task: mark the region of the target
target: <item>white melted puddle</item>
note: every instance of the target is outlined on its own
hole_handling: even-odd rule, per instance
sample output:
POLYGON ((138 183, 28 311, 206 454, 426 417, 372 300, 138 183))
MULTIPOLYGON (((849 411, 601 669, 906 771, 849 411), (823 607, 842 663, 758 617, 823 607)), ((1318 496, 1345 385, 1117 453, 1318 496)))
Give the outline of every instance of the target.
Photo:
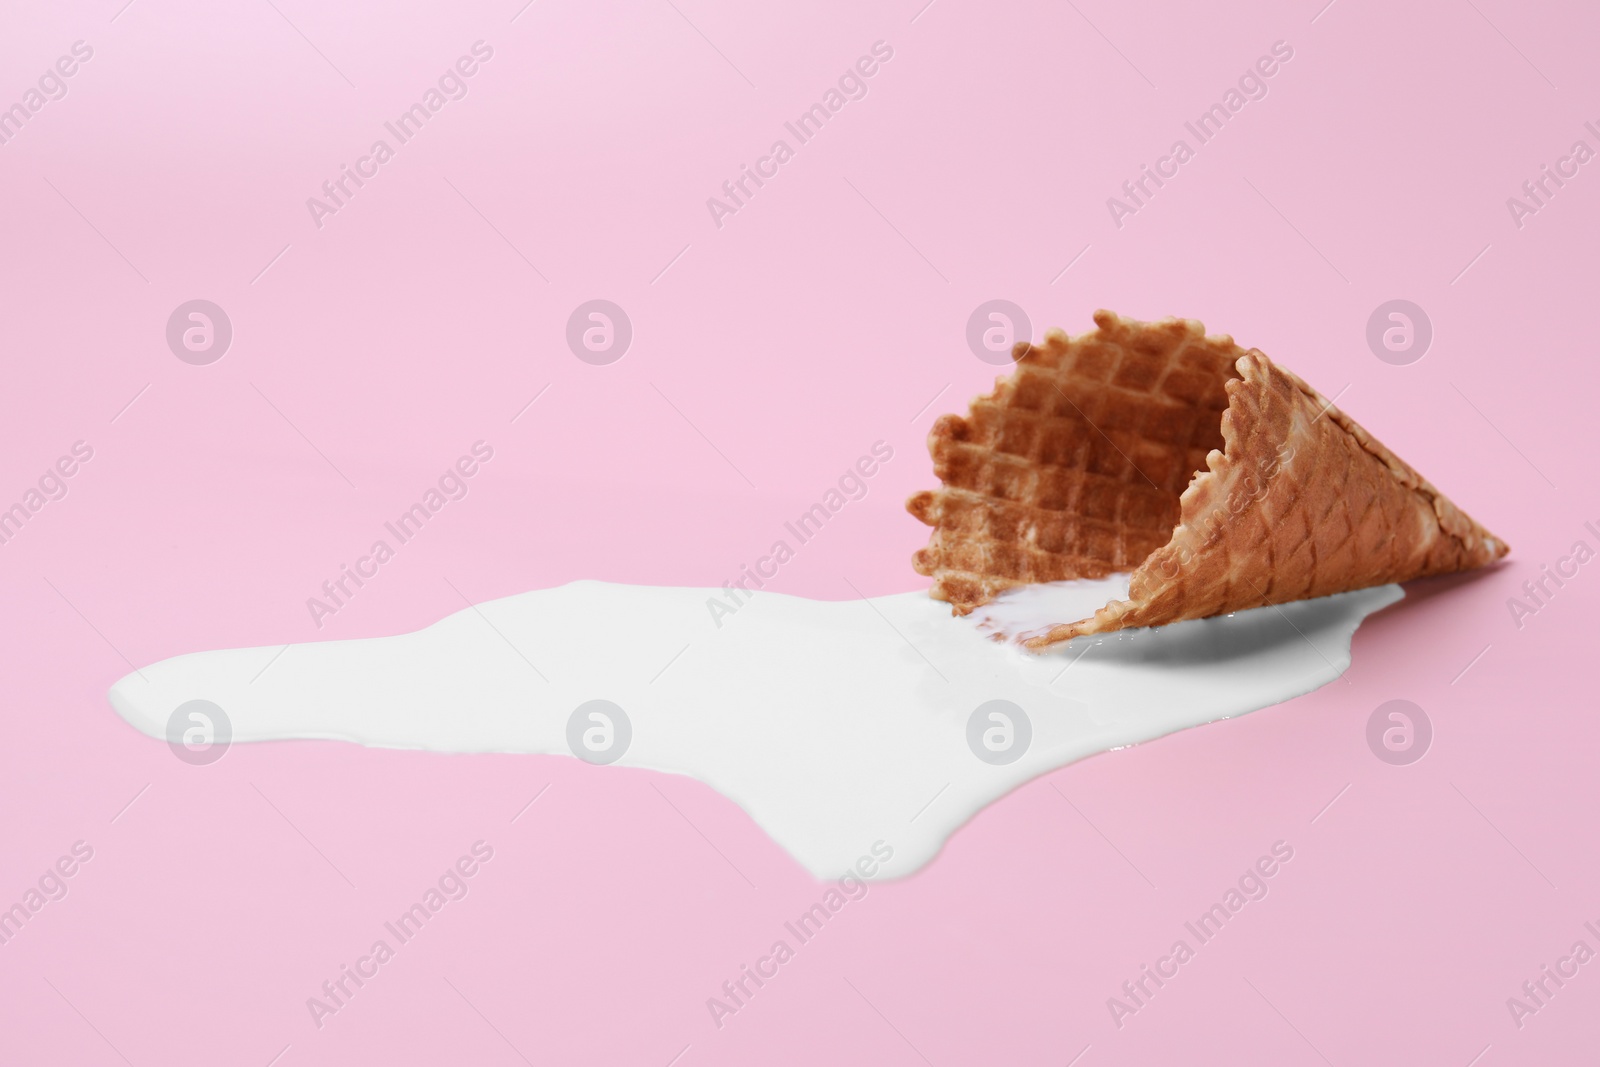
POLYGON ((977 607, 969 616, 981 632, 1017 642, 1036 636, 1042 636, 1056 625, 1087 619, 1111 601, 1125 600, 1128 594, 1131 574, 1121 572, 1102 579, 1085 579, 1028 585, 1006 591, 988 603, 977 607))
MULTIPOLYGON (((235 742, 293 739, 343 740, 376 747, 454 752, 573 754, 574 746, 592 761, 687 775, 731 798, 817 878, 836 878, 881 840, 894 850, 882 876, 903 877, 930 861, 953 832, 985 806, 1033 777, 1087 756, 1282 702, 1331 682, 1349 666, 1351 636, 1365 617, 1403 598, 1394 585, 1152 629, 1079 639, 1039 655, 985 637, 977 617, 957 618, 922 592, 832 603, 761 591, 716 627, 706 603, 722 591, 580 582, 480 604, 417 632, 392 637, 205 652, 168 659, 121 679, 108 693, 116 712, 147 735, 177 741, 192 721, 175 711, 189 700, 208 700, 224 710, 235 742), (624 716, 604 707, 576 710, 595 699, 612 702, 624 716)), ((986 617, 1013 633, 1083 617, 1113 597, 1122 578, 1059 584, 1002 598, 986 617), (1039 617, 1037 600, 1057 600, 1039 617)))

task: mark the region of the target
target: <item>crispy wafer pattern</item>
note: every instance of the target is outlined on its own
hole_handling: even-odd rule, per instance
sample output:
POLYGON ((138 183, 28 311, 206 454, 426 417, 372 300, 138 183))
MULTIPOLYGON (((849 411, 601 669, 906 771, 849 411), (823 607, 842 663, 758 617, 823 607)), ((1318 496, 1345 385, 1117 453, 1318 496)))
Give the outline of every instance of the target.
POLYGON ((1225 386, 1242 351, 1228 337, 1207 338, 1199 323, 1178 321, 1147 325, 1099 312, 1096 331, 1072 340, 1053 330, 1041 346, 1024 345, 1013 376, 999 381, 993 394, 975 400, 967 417, 945 415, 936 422, 928 439, 941 489, 912 496, 907 509, 935 529, 929 544, 913 558, 917 572, 934 577, 933 597, 951 602, 963 614, 1007 588, 1022 584, 1095 577, 1132 569, 1168 541, 1179 516, 1179 496, 1212 449, 1222 446, 1221 415, 1228 403, 1225 386))
POLYGON ((941 489, 912 496, 907 510, 935 528, 928 545, 913 557, 918 572, 935 578, 931 594, 962 614, 1017 585, 1131 572, 1129 599, 1109 604, 1087 620, 1068 620, 1026 643, 1035 649, 1086 634, 1173 622, 1487 565, 1509 549, 1313 388, 1254 349, 1244 352, 1227 337, 1206 337, 1199 323, 1181 320, 1144 324, 1097 312, 1097 330, 1074 340, 1052 331, 1042 347, 1020 346, 1017 369, 962 417, 938 419, 928 439, 941 489))

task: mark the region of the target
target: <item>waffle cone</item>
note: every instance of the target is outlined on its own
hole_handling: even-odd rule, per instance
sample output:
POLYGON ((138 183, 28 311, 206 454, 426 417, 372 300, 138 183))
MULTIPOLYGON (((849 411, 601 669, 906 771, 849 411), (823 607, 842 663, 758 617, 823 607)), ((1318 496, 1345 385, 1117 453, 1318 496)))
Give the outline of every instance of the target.
POLYGON ((972 404, 968 416, 942 415, 928 437, 940 489, 915 494, 906 502, 910 513, 934 528, 929 543, 914 555, 915 570, 934 579, 931 594, 964 615, 1013 586, 1131 572, 1128 600, 1110 602, 1088 619, 1063 621, 1023 642, 1035 650, 1087 634, 1165 624, 1484 566, 1506 554, 1508 548, 1298 376, 1188 319, 1142 324, 1102 310, 1095 314, 1097 329, 1075 339, 1051 330, 1042 346, 1018 344, 1016 370, 972 404))

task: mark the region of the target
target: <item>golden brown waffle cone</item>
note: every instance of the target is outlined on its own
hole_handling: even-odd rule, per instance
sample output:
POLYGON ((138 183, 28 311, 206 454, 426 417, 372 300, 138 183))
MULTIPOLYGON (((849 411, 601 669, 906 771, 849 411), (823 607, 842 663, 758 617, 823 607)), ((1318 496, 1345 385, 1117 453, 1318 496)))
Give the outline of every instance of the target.
POLYGON ((964 614, 1015 586, 1131 571, 1129 600, 1112 602, 1087 619, 1061 623, 1024 643, 1035 650, 1082 635, 1175 622, 1483 566, 1506 554, 1508 547, 1461 511, 1421 476, 1294 374, 1187 319, 1142 324, 1103 310, 1094 314, 1098 329, 1075 339, 1051 330, 1042 346, 1019 344, 1016 370, 988 395, 974 400, 967 418, 946 414, 935 423, 928 440, 941 489, 911 496, 906 508, 935 531, 913 560, 917 572, 934 577, 931 595, 964 614))

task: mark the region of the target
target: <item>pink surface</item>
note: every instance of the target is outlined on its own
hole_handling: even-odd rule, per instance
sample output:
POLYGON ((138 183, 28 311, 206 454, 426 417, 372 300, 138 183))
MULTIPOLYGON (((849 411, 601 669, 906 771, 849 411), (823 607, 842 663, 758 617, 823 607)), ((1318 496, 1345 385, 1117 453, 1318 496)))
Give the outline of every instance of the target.
POLYGON ((712 0, 354 5, 107 0, 0 15, 0 106, 19 100, 80 39, 94 52, 0 149, 3 393, 0 504, 18 502, 78 440, 94 454, 0 551, 4 630, 1 899, 16 902, 79 840, 94 854, 0 951, 0 1062, 86 1064, 667 1063, 1572 1063, 1594 1052, 1600 964, 1583 965, 1537 1012, 1514 1020, 1506 1002, 1600 925, 1592 634, 1600 581, 1588 564, 1519 627, 1506 602, 1600 520, 1585 418, 1596 402, 1590 325, 1599 177, 1586 162, 1537 212, 1515 219, 1505 200, 1593 133, 1595 11, 1575 3, 1120 5, 729 4, 712 0), (918 876, 871 886, 719 1029, 705 1004, 824 891, 732 804, 694 781, 549 758, 438 756, 314 742, 236 746, 216 765, 194 768, 117 718, 103 694, 130 667, 192 650, 405 632, 474 602, 580 578, 714 586, 733 576, 879 438, 896 450, 869 489, 781 571, 775 589, 827 599, 921 588, 907 561, 925 535, 901 500, 930 481, 926 428, 993 380, 963 340, 969 314, 994 297, 1020 303, 1035 326, 1086 330, 1093 309, 1196 317, 1298 370, 1514 547, 1494 573, 1423 585, 1360 631, 1347 679, 1283 706, 1065 767, 986 809, 918 876), (305 603, 479 439, 495 459, 320 630, 305 603), (495 851, 454 901, 319 1029, 305 1004, 477 840, 495 851), (1280 839, 1295 858, 1120 1029, 1106 1005, 1280 839), (320 229, 305 204, 480 39, 493 58, 320 229), (1105 201, 1156 159, 1277 40, 1294 50, 1252 101, 1119 228, 1105 201), (705 201, 756 159, 877 40, 894 56, 719 229, 705 201), (626 309, 635 337, 618 363, 580 363, 563 339, 572 309, 600 297, 626 309), (1409 767, 1381 763, 1364 738, 1374 708, 1413 700, 1433 722, 1432 750, 1409 767), (1396 297, 1425 308, 1435 337, 1420 362, 1380 362, 1364 339, 1369 314, 1396 297), (164 340, 172 309, 199 298, 226 309, 235 337, 220 362, 190 366, 164 340))

